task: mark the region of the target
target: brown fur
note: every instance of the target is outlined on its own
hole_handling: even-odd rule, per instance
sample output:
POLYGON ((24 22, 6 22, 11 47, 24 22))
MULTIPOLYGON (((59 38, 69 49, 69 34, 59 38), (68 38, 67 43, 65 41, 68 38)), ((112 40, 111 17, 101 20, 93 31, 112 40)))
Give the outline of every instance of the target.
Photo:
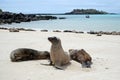
POLYGON ((55 37, 49 37, 48 39, 52 44, 50 54, 51 64, 55 66, 57 68, 62 69, 62 65, 63 66, 69 63, 70 59, 70 56, 65 52, 64 51, 61 44, 61 40, 59 38, 55 37))
POLYGON ((10 58, 12 62, 22 61, 35 60, 46 59, 50 59, 50 53, 47 51, 38 51, 33 49, 23 48, 20 48, 13 50, 10 55, 10 58))
POLYGON ((82 67, 89 68, 91 67, 92 61, 91 63, 92 59, 91 57, 84 49, 78 50, 74 49, 70 49, 69 52, 72 60, 74 60, 82 64, 82 67))

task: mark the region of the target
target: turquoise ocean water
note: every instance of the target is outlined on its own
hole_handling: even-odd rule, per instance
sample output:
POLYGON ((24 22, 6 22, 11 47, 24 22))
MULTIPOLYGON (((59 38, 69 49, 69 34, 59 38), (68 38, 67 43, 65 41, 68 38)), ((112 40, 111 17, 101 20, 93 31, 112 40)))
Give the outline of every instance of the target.
POLYGON ((8 27, 17 27, 21 28, 21 27, 25 28, 29 28, 41 30, 41 29, 54 30, 72 30, 87 31, 93 30, 96 31, 120 31, 120 15, 90 15, 90 18, 85 18, 86 15, 54 15, 52 16, 62 17, 66 17, 66 19, 48 20, 35 21, 29 22, 23 22, 19 24, 18 23, 14 23, 10 25, 6 24, 3 26, 8 27))

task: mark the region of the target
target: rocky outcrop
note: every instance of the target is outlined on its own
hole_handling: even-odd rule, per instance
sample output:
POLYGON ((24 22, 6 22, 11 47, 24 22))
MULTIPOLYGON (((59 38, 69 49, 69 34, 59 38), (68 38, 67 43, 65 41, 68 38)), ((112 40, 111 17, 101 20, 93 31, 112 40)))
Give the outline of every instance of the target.
POLYGON ((65 30, 62 32, 73 32, 70 30, 65 30))
POLYGON ((53 30, 53 32, 62 32, 59 30, 53 30))
POLYGON ((59 17, 59 19, 66 19, 66 17, 59 17))
POLYGON ((13 32, 26 31, 37 31, 33 29, 31 29, 19 28, 10 28, 0 27, 1 30, 9 30, 9 32, 13 32))
POLYGON ((18 32, 20 31, 16 28, 11 28, 10 27, 9 32, 18 32))
POLYGON ((91 34, 96 34, 97 36, 101 36, 102 34, 109 35, 120 35, 120 32, 114 31, 110 32, 104 31, 91 31, 86 33, 91 34))
POLYGON ((63 32, 75 33, 85 33, 83 31, 79 31, 73 30, 64 30, 63 32))
POLYGON ((46 16, 48 15, 44 16, 36 14, 25 14, 21 13, 17 14, 18 13, 5 12, 1 12, 0 15, 0 24, 7 24, 16 23, 27 22, 40 20, 44 20, 57 19, 57 17, 53 16, 46 16))
POLYGON ((1 30, 8 30, 8 28, 2 27, 0 27, 1 30))
POLYGON ((41 32, 48 32, 48 30, 44 29, 46 30, 41 30, 41 32))

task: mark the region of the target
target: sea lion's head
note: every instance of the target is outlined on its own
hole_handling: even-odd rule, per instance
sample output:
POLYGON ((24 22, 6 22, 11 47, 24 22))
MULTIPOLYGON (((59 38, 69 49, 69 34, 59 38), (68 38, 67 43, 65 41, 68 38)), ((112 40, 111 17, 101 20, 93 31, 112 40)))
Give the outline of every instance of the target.
POLYGON ((48 37, 48 39, 52 44, 56 44, 60 43, 60 39, 56 37, 48 37))

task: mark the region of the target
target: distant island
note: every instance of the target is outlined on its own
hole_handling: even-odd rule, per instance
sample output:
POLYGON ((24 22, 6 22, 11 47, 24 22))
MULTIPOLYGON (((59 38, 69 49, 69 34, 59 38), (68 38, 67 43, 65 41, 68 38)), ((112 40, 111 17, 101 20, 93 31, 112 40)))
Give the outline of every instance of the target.
POLYGON ((95 9, 74 9, 73 11, 65 13, 66 14, 108 14, 108 13, 104 11, 100 11, 95 9))

